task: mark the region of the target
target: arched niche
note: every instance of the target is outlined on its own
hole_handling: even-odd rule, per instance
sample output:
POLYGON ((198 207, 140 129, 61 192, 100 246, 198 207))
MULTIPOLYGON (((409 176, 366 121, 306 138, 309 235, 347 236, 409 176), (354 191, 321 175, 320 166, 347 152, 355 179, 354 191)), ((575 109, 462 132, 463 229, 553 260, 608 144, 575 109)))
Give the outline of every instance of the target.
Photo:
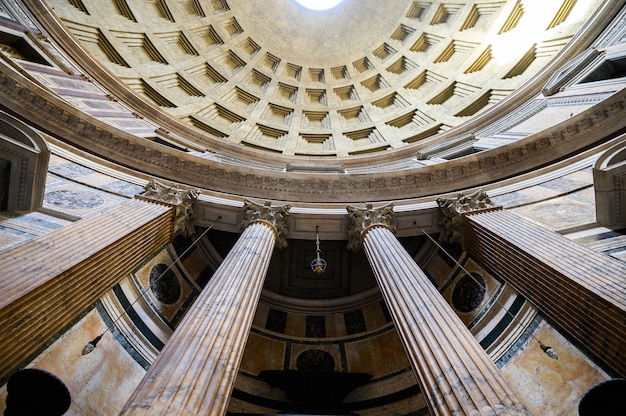
POLYGON ((596 202, 596 218, 598 223, 604 226, 611 227, 626 226, 626 135, 622 135, 617 143, 602 154, 595 163, 593 170, 594 186, 596 202))
POLYGON ((22 122, 3 112, 0 112, 0 210, 17 211, 31 211, 42 207, 50 152, 44 139, 38 133, 22 122))

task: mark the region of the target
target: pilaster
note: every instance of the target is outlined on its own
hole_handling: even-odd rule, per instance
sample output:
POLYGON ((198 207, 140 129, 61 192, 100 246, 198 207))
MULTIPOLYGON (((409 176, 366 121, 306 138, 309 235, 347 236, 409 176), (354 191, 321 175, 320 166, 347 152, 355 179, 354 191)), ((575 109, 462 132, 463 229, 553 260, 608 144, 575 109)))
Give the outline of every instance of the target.
POLYGON ((7 377, 9 373, 73 320, 149 256, 169 242, 172 213, 170 207, 133 199, 86 218, 0 253, 3 277, 0 281, 0 322, 8 323, 0 329, 0 381, 7 377))
POLYGON ((597 252, 513 214, 505 210, 488 212, 467 213, 463 234, 463 248, 484 265, 500 276, 531 302, 549 319, 556 324, 569 336, 584 346, 601 362, 622 376, 626 376, 626 283, 626 263, 597 252))

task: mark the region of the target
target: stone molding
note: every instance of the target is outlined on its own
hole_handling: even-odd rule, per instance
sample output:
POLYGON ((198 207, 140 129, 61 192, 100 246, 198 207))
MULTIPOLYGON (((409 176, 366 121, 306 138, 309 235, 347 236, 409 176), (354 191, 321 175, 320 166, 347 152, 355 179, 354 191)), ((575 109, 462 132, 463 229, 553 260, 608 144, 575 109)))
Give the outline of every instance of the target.
MULTIPOLYGON (((596 49, 602 49, 617 43, 621 43, 626 33, 626 9, 621 8, 617 14, 603 32, 602 36, 596 42, 596 49)), ((621 7, 624 3, 623 0, 612 6, 621 7)), ((615 2, 606 2, 610 4, 615 2)))
POLYGON ((36 25, 15 0, 6 0, 0 5, 3 17, 13 21, 18 24, 23 25, 33 30, 38 30, 36 25))
POLYGON ((393 209, 392 203, 374 209, 372 204, 367 204, 365 208, 359 208, 351 206, 346 207, 350 221, 348 228, 348 235, 349 239, 348 246, 348 250, 358 251, 361 247, 362 240, 370 228, 377 227, 385 227, 395 233, 396 228, 392 221, 394 216, 393 209))
POLYGON ((567 64, 555 72, 546 84, 542 91, 544 96, 550 96, 555 94, 580 74, 582 70, 599 57, 604 54, 593 47, 591 47, 580 54, 567 64))
POLYGON ((287 220, 291 206, 290 204, 274 207, 271 206, 271 201, 265 201, 263 205, 254 202, 246 199, 244 203, 245 218, 239 228, 244 229, 254 223, 261 222, 269 225, 276 235, 276 246, 280 248, 288 247, 286 237, 289 227, 287 220))
POLYGON ((288 195, 289 200, 296 202, 322 202, 333 201, 356 202, 370 199, 385 200, 407 199, 450 192, 463 188, 476 187, 542 166, 554 160, 578 153, 582 150, 604 141, 626 126, 626 95, 616 94, 560 124, 511 144, 436 165, 396 171, 361 174, 283 172, 263 170, 245 166, 227 165, 168 148, 113 128, 86 114, 82 113, 35 84, 18 76, 4 64, 0 62, 0 90, 6 107, 34 123, 41 129, 64 141, 106 158, 155 176, 167 176, 173 180, 199 187, 210 185, 213 191, 262 198, 272 197, 279 200, 288 195))

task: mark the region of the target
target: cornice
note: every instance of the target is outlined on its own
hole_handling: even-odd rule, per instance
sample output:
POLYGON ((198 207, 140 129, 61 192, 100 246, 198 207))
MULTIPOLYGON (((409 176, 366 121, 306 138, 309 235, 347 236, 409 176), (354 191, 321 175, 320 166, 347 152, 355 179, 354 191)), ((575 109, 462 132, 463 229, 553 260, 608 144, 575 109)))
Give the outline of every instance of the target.
POLYGON ((5 107, 19 118, 57 138, 101 157, 156 177, 162 177, 191 186, 240 196, 298 202, 330 202, 397 201, 478 187, 541 167, 599 144, 613 137, 626 128, 626 90, 621 91, 562 123, 511 144, 439 164, 404 170, 356 174, 338 173, 305 173, 274 171, 226 164, 201 158, 154 143, 116 129, 78 110, 32 82, 21 77, 4 64, 0 63, 0 89, 5 107))

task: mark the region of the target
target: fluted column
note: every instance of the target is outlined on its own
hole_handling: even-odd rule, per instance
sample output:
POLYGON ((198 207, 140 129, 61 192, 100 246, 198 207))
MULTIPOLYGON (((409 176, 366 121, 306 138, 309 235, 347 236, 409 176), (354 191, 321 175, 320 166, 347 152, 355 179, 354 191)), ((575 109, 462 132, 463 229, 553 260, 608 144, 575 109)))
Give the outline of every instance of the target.
POLYGON ((366 253, 422 391, 427 399, 431 415, 529 415, 523 404, 517 399, 485 352, 423 272, 394 236, 392 221, 393 209, 391 204, 375 210, 369 203, 366 209, 347 207, 351 221, 349 248, 356 249, 362 245, 366 253))
POLYGON ((272 208, 268 202, 263 206, 247 201, 245 205, 246 217, 243 223, 244 231, 178 327, 123 409, 120 415, 222 415, 226 413, 230 394, 236 377, 274 246, 285 246, 286 218, 290 205, 272 208))

